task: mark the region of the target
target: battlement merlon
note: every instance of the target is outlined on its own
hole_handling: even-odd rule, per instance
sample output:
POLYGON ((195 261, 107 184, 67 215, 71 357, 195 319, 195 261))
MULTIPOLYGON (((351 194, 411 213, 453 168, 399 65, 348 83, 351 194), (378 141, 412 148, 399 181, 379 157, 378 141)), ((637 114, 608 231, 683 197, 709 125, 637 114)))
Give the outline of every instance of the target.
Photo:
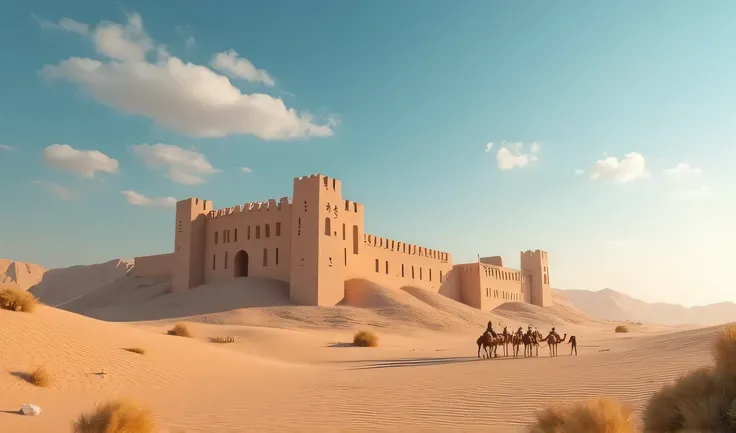
POLYGON ((403 253, 410 255, 415 255, 435 259, 444 262, 449 262, 451 258, 449 253, 431 249, 404 242, 389 239, 369 234, 364 234, 364 243, 371 247, 380 248, 403 253))
POLYGON ((177 209, 181 206, 188 207, 192 209, 198 211, 211 211, 213 207, 213 202, 210 200, 205 200, 194 197, 191 197, 177 201, 176 207, 177 209))
POLYGON ((290 205, 289 197, 281 197, 278 202, 274 199, 270 199, 267 201, 259 201, 246 203, 227 208, 210 211, 207 216, 209 218, 217 218, 227 216, 233 214, 237 214, 253 212, 268 211, 280 211, 286 208, 290 205))

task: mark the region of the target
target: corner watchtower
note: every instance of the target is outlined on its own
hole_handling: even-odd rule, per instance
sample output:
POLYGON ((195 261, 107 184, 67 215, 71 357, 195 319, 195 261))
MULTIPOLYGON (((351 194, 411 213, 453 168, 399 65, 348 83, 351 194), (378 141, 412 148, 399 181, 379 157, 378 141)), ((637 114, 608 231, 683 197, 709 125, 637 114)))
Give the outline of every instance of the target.
POLYGON ((291 245, 290 299, 298 304, 320 306, 333 306, 344 298, 345 265, 343 258, 343 246, 342 237, 338 237, 344 218, 344 205, 340 181, 320 174, 294 179, 292 212, 291 245))
POLYGON ((540 250, 521 252, 520 259, 520 266, 524 278, 531 280, 522 286, 530 291, 530 303, 537 306, 546 307, 552 305, 552 295, 549 277, 549 272, 548 253, 540 250))
POLYGON ((212 209, 212 202, 195 198, 190 198, 176 202, 175 236, 174 255, 172 267, 172 291, 186 290, 195 287, 204 283, 204 273, 206 233, 206 216, 212 209))

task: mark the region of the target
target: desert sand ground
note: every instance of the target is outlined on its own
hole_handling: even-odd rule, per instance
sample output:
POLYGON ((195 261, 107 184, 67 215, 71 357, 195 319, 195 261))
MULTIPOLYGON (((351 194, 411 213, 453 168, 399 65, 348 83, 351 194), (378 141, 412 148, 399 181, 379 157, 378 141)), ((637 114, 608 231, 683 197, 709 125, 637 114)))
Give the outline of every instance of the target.
POLYGON ((294 306, 288 301, 284 284, 252 278, 239 279, 225 285, 201 287, 185 293, 170 294, 166 279, 127 277, 106 284, 80 289, 75 285, 55 287, 54 302, 64 304, 58 308, 43 306, 31 314, 0 310, 0 432, 70 432, 71 420, 109 398, 131 397, 154 410, 163 432, 345 432, 524 431, 538 408, 555 400, 573 401, 601 395, 615 396, 639 409, 652 392, 689 370, 711 364, 710 344, 719 328, 685 329, 632 323, 628 334, 614 334, 615 323, 592 320, 558 298, 554 307, 544 309, 518 303, 507 303, 492 313, 481 312, 419 289, 391 290, 356 280, 347 284, 345 305, 326 308, 294 306), (569 344, 560 345, 558 357, 550 358, 547 347, 539 348, 539 357, 478 360, 475 343, 488 320, 515 328, 532 323, 545 333, 554 325, 561 334, 577 335, 580 355, 571 357, 569 344), (35 387, 17 376, 43 365, 55 378, 49 389, 35 387), (365 328, 380 336, 379 348, 350 347, 354 332, 365 328), (164 332, 180 321, 188 324, 195 338, 168 336, 164 332), (44 412, 35 418, 15 413, 22 403, 39 404, 44 412), (210 337, 239 336, 233 344, 210 343, 210 337), (131 347, 144 348, 144 356, 122 350, 131 347))

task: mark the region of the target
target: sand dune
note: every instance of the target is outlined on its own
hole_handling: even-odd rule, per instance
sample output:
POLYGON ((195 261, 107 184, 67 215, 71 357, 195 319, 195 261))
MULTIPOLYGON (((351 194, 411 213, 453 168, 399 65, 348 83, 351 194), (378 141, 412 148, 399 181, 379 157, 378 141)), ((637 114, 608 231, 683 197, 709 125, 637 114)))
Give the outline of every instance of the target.
POLYGON ((645 322, 669 325, 690 324, 707 326, 731 322, 736 316, 736 304, 729 302, 693 307, 684 307, 679 305, 664 303, 647 303, 611 289, 604 289, 599 291, 573 290, 555 290, 555 297, 560 300, 564 299, 578 309, 593 317, 605 320, 645 322))
POLYGON ((132 260, 125 260, 115 259, 107 262, 98 264, 73 266, 65 268, 52 269, 45 272, 41 281, 28 290, 48 305, 56 306, 85 295, 104 285, 113 281, 127 274, 133 265, 132 260))
POLYGON ((366 431, 413 432, 468 431, 521 432, 533 418, 535 409, 554 400, 571 401, 605 394, 621 398, 639 410, 652 392, 690 369, 710 364, 709 349, 716 327, 675 332, 675 327, 630 323, 629 334, 614 333, 615 322, 592 319, 559 295, 551 308, 540 308, 510 301, 491 312, 481 312, 437 294, 414 288, 391 289, 363 280, 348 281, 342 305, 331 307, 304 307, 290 303, 286 284, 260 278, 243 278, 172 294, 168 278, 133 277, 124 261, 98 265, 88 278, 81 268, 67 268, 32 289, 42 300, 60 302, 59 308, 44 306, 32 314, 0 311, 0 430, 34 433, 66 430, 75 416, 103 399, 131 396, 154 410, 165 432, 323 432, 366 431), (547 346, 539 347, 539 358, 477 360, 475 340, 490 319, 499 329, 533 324, 545 333, 553 325, 562 334, 577 335, 580 356, 570 356, 568 344, 559 345, 559 357, 550 358, 547 346), (50 389, 35 388, 18 376, 38 366, 45 366, 56 379, 50 389), (350 345, 355 330, 370 329, 380 338, 378 348, 357 348, 350 345), (39 417, 25 417, 10 413, 24 403, 38 403, 45 412, 39 417), (195 336, 191 339, 164 335, 176 322, 185 322, 195 336), (239 337, 233 344, 210 343, 209 337, 239 337), (126 346, 146 349, 145 355, 126 352, 126 346))
POLYGON ((46 270, 44 267, 38 265, 26 263, 0 258, 0 288, 4 287, 17 288, 23 290, 27 290, 34 285, 41 281, 46 270))
MULTIPOLYGON (((371 431, 445 431, 450 428, 460 431, 523 431, 524 425, 532 420, 534 408, 555 399, 574 400, 608 393, 640 407, 653 390, 689 369, 711 363, 708 350, 715 328, 656 335, 617 335, 607 326, 587 325, 588 336, 581 340, 580 356, 567 357, 565 344, 560 349, 562 356, 550 359, 542 347, 539 359, 476 360, 474 342, 476 334, 461 335, 418 327, 410 334, 387 327, 375 327, 381 338, 380 348, 345 347, 353 332, 324 325, 319 330, 296 326, 297 320, 284 318, 281 329, 196 322, 189 324, 196 338, 190 339, 163 335, 174 320, 130 324, 105 322, 44 306, 35 314, 0 311, 0 365, 7 371, 0 376, 0 411, 14 410, 27 401, 38 404, 46 411, 40 417, 26 417, 0 412, 0 424, 10 431, 31 432, 63 431, 76 414, 109 397, 132 396, 154 409, 167 432, 228 432, 253 431, 276 432, 319 431, 371 431), (51 389, 36 388, 13 375, 41 365, 48 367, 56 379, 51 389), (207 336, 240 335, 238 342, 224 345, 208 343, 207 336), (124 347, 143 347, 148 353, 140 355, 123 351, 124 347)), ((321 308, 300 311, 303 320, 315 322, 331 318, 320 313, 321 308)), ((333 308, 370 313, 371 308, 343 306, 333 308)), ((391 319, 372 313, 399 326, 402 316, 391 319)), ((410 298, 398 298, 410 305, 410 298)))

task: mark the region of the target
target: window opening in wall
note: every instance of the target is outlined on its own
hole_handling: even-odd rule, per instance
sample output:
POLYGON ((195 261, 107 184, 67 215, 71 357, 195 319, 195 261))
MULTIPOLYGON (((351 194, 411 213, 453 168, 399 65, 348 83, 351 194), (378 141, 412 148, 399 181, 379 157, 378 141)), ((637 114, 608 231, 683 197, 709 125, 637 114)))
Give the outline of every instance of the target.
POLYGON ((303 206, 305 214, 307 211, 307 201, 304 201, 304 205, 303 206))
POLYGON ((422 280, 423 278, 423 271, 421 266, 419 269, 419 279, 422 280))
POLYGON ((334 191, 336 188, 336 181, 333 177, 332 182, 332 187, 334 191))
POLYGON ((177 229, 178 233, 182 233, 183 231, 183 225, 181 219, 178 223, 177 229))
POLYGON ((443 281, 443 275, 442 271, 439 271, 439 282, 442 283, 443 281))
POLYGON ((388 274, 389 274, 389 263, 387 260, 385 263, 385 273, 388 274))
POLYGON ((375 272, 378 273, 379 271, 379 259, 375 259, 375 272))
POLYGON ((327 190, 328 184, 328 178, 326 177, 322 180, 324 180, 324 185, 327 190))
POLYGON ((251 226, 248 226, 247 229, 247 240, 250 240, 251 238, 251 226))
POLYGON ((268 257, 267 248, 264 248, 263 251, 263 267, 268 266, 268 257))
POLYGON ((325 220, 325 235, 330 236, 331 236, 331 219, 328 217, 326 217, 325 220))
POLYGON ((401 276, 404 277, 405 277, 405 267, 403 263, 401 266, 401 276))
POLYGON ((279 250, 280 249, 276 248, 275 253, 275 264, 278 265, 279 263, 279 250))
POLYGON ((214 234, 214 244, 216 245, 218 244, 218 240, 219 234, 218 236, 218 231, 215 231, 214 234))
POLYGON ((298 218, 298 229, 297 234, 299 237, 301 230, 301 218, 298 218))
POLYGON ((358 236, 359 238, 359 232, 358 227, 357 225, 353 225, 353 254, 358 254, 358 249, 359 241, 358 236))
POLYGON ((415 273, 414 266, 412 266, 411 273, 412 274, 411 278, 414 279, 415 279, 415 273))
POLYGON ((260 225, 258 225, 254 228, 256 228, 255 233, 255 237, 256 239, 260 239, 261 235, 260 225))
POLYGON ((347 265, 347 248, 344 248, 344 265, 347 265))
POLYGON ((236 229, 238 228, 234 229, 234 242, 236 242, 237 244, 238 238, 238 229, 236 229))
POLYGON ((227 269, 228 267, 228 254, 227 250, 224 254, 224 269, 227 269))
POLYGON ((428 275, 430 283, 432 280, 432 274, 431 267, 428 271, 428 275))
POLYGON ((275 236, 281 236, 281 222, 276 222, 275 229, 275 236))
POLYGON ((216 256, 217 255, 213 254, 212 265, 212 270, 215 270, 216 268, 216 256))
POLYGON ((346 240, 346 225, 344 222, 342 225, 342 239, 345 240, 346 240))
POLYGON ((270 238, 270 224, 265 224, 265 236, 266 238, 270 238))

